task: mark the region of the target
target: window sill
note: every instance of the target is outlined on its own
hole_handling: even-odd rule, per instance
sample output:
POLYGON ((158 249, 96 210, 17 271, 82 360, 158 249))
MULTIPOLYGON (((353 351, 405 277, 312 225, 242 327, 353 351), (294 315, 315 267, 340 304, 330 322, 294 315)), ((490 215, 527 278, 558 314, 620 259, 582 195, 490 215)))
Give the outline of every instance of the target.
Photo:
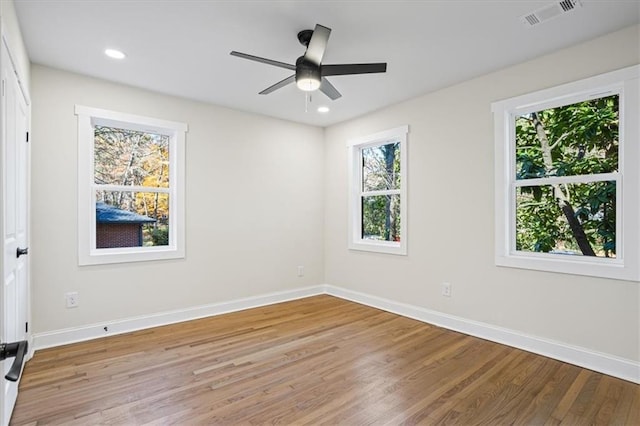
POLYGON ((364 251, 381 253, 385 254, 402 255, 406 256, 407 254, 406 246, 400 243, 377 241, 378 242, 361 240, 357 242, 353 242, 349 245, 349 249, 352 250, 364 251))
POLYGON ((625 265, 621 260, 568 255, 558 255, 543 253, 517 253, 508 255, 496 255, 495 260, 495 266, 534 270, 548 272, 605 278, 621 280, 636 281, 640 279, 637 269, 625 265))
POLYGON ((185 257, 184 250, 180 250, 170 247, 147 247, 143 249, 136 247, 132 248, 101 249, 92 251, 86 255, 81 255, 79 259, 79 265, 82 266, 123 263, 149 261, 159 260, 180 259, 185 257))

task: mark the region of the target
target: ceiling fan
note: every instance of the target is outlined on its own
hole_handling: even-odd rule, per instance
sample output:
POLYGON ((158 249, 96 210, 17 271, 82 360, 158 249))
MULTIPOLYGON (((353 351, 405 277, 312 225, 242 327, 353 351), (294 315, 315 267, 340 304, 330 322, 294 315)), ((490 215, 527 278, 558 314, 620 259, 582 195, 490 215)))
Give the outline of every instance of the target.
POLYGON ((343 64, 335 64, 323 65, 322 61, 326 48, 331 29, 317 24, 314 30, 304 30, 299 32, 297 36, 300 43, 307 47, 305 54, 297 59, 295 65, 285 63, 235 51, 230 52, 230 55, 295 71, 295 74, 288 77, 263 90, 259 94, 268 94, 289 84, 295 82, 298 88, 304 91, 312 91, 319 90, 333 100, 340 98, 341 94, 325 77, 329 76, 346 75, 386 72, 387 63, 343 64))

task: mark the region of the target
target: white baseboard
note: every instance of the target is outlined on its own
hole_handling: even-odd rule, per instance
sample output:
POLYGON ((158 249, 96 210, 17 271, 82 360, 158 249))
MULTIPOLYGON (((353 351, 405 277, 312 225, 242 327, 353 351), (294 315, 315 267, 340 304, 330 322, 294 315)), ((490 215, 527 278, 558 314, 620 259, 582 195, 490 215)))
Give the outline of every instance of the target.
POLYGON ((142 316, 109 321, 78 327, 64 329, 41 333, 33 334, 33 350, 36 350, 73 343, 155 327, 238 311, 312 296, 324 293, 324 286, 320 285, 272 293, 224 302, 142 316))
POLYGON ((325 285, 325 293, 338 297, 438 326, 538 354, 636 383, 640 383, 640 362, 634 361, 560 342, 525 334, 512 330, 484 323, 442 313, 424 308, 366 294, 330 285, 325 285))
POLYGON ((636 383, 640 383, 640 363, 585 348, 522 333, 493 325, 446 314, 420 307, 330 285, 320 285, 298 289, 271 293, 263 295, 196 307, 106 322, 84 326, 34 334, 30 352, 41 349, 149 328, 233 312, 323 294, 327 294, 463 333, 528 351, 636 383))

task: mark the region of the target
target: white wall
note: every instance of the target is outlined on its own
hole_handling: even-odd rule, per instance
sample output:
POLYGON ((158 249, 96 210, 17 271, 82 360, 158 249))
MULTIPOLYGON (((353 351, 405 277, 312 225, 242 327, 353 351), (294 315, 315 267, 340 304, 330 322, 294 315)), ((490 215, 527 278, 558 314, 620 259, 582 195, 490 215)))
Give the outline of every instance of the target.
POLYGON ((325 278, 329 284, 478 321, 636 361, 640 360, 640 311, 639 283, 494 267, 494 155, 493 123, 490 107, 491 102, 635 64, 640 62, 639 27, 635 26, 547 56, 404 102, 351 121, 328 128, 325 133, 325 278), (410 125, 408 148, 408 256, 385 255, 347 250, 347 140, 406 124, 410 125), (445 281, 452 283, 452 298, 440 296, 440 283, 445 281))
POLYGON ((323 283, 323 129, 306 126, 153 93, 36 65, 32 65, 32 247, 33 331, 37 333, 226 301, 305 286, 323 283), (74 103, 187 123, 186 161, 187 189, 186 197, 187 221, 186 260, 79 267, 77 249, 77 125, 74 103), (79 308, 65 309, 64 293, 69 291, 78 291, 79 308), (305 277, 297 277, 297 265, 305 265, 305 277))

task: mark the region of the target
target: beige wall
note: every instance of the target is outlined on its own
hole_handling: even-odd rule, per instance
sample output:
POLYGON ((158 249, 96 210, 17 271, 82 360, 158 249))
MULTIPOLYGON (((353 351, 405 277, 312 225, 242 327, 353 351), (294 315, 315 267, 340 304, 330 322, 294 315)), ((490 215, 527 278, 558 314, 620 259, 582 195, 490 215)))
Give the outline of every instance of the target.
POLYGON ((640 311, 639 283, 495 267, 494 262, 494 157, 493 122, 489 104, 495 101, 639 63, 640 59, 639 29, 635 26, 541 58, 413 99, 325 130, 325 276, 327 283, 473 320, 480 321, 548 339, 582 347, 632 360, 639 360, 640 311), (347 250, 347 140, 405 124, 409 124, 408 149, 408 256, 381 255, 347 250), (452 298, 446 298, 440 295, 440 284, 445 281, 452 283, 452 298))
POLYGON ((33 108, 32 113, 32 301, 33 331, 37 333, 226 301, 323 283, 323 129, 306 126, 153 93, 36 65, 32 65, 33 108), (187 123, 189 127, 186 144, 186 221, 186 260, 78 267, 77 243, 77 122, 73 104, 78 104, 187 123), (64 295, 67 291, 78 291, 79 308, 66 309, 64 295), (305 265, 305 277, 297 277, 297 265, 305 265))

